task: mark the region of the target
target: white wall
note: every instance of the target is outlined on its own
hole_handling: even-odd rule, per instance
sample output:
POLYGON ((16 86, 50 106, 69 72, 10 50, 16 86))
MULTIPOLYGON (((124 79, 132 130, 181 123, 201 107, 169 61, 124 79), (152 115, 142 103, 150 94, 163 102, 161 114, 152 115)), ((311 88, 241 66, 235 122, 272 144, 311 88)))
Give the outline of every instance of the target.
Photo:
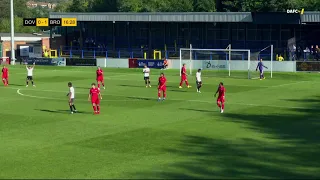
POLYGON ((107 58, 109 59, 103 58, 97 58, 97 66, 105 67, 118 68, 129 68, 129 66, 128 59, 111 59, 107 58))
MULTIPOLYGON (((191 65, 189 60, 182 60, 182 63, 184 63, 189 67, 191 66, 192 69, 199 69, 199 68, 216 70, 220 69, 225 69, 227 70, 229 65, 228 61, 224 61, 220 60, 221 61, 215 60, 195 60, 191 61, 191 65), (209 62, 212 65, 208 65, 209 62)), ((273 67, 272 65, 273 71, 284 72, 296 72, 296 62, 294 61, 283 61, 281 62, 277 61, 273 61, 273 67)), ((238 60, 234 60, 230 62, 231 70, 238 70, 247 71, 248 69, 248 61, 238 60)), ((180 67, 180 61, 178 60, 169 60, 169 68, 174 69, 179 69, 180 67)), ((254 71, 256 67, 258 62, 256 61, 251 61, 250 64, 250 71, 254 71)), ((271 69, 271 62, 269 61, 263 61, 264 65, 268 67, 269 68, 264 70, 266 71, 270 71, 271 69)))

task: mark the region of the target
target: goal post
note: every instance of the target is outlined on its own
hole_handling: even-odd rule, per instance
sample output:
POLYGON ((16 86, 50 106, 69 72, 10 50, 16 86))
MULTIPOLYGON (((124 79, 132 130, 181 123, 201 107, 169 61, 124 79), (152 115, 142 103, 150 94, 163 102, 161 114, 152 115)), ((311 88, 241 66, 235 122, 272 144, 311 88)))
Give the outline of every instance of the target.
POLYGON ((231 44, 225 49, 202 49, 192 48, 192 45, 190 45, 190 48, 180 48, 180 70, 182 66, 185 63, 191 75, 195 69, 203 69, 209 73, 203 73, 209 76, 236 77, 245 78, 250 78, 250 61, 251 57, 249 49, 232 49, 231 44))
POLYGON ((251 53, 251 57, 250 70, 249 75, 250 73, 250 79, 257 79, 261 78, 258 76, 260 76, 259 72, 256 72, 256 70, 258 63, 260 60, 261 59, 263 60, 263 64, 269 69, 265 69, 264 72, 265 77, 273 78, 273 65, 274 57, 273 50, 274 52, 273 45, 270 45, 262 49, 251 53))

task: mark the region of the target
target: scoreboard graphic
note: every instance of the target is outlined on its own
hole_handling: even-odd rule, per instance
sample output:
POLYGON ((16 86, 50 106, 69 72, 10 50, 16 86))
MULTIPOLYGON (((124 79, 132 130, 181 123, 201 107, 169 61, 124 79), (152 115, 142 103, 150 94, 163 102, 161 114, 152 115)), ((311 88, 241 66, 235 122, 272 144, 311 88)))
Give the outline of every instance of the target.
POLYGON ((57 26, 72 27, 77 26, 77 19, 75 18, 24 18, 23 21, 23 25, 26 26, 35 26, 40 27, 53 26, 57 26))

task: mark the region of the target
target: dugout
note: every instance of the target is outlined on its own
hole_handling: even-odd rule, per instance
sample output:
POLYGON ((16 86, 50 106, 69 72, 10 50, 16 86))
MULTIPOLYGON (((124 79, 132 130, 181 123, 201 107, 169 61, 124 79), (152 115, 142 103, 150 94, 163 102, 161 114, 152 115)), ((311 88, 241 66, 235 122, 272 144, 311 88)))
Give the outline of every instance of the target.
POLYGON ((78 27, 56 27, 53 32, 64 35, 64 46, 61 50, 68 51, 72 47, 73 50, 102 51, 108 50, 109 53, 114 51, 116 57, 121 49, 122 57, 127 57, 131 53, 136 55, 143 56, 140 51, 147 51, 150 59, 154 50, 167 51, 172 56, 178 51, 180 47, 186 47, 192 44, 194 48, 226 48, 228 44, 232 44, 232 47, 238 49, 261 49, 273 43, 275 51, 283 52, 287 50, 288 46, 288 40, 294 38, 297 46, 302 48, 312 45, 320 44, 320 12, 306 12, 303 14, 298 13, 276 12, 259 13, 243 12, 225 12, 203 13, 99 13, 50 13, 50 18, 62 18, 75 17, 78 21, 78 27))

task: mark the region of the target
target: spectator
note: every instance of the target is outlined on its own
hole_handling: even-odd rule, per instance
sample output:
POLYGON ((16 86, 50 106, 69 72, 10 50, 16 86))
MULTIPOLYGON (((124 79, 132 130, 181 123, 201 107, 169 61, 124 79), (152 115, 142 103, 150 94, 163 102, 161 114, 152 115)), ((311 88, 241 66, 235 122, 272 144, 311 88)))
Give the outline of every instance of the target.
POLYGON ((291 57, 292 61, 295 61, 296 59, 296 50, 297 50, 295 45, 293 45, 291 52, 291 57))
POLYGON ((165 71, 168 67, 168 63, 167 59, 164 59, 164 69, 165 71))
POLYGON ((310 50, 311 52, 312 59, 315 60, 316 59, 316 55, 314 54, 316 54, 315 47, 312 45, 310 50))
POLYGON ((318 45, 316 45, 315 52, 316 60, 319 61, 320 54, 320 50, 318 45))
POLYGON ((278 56, 278 61, 284 61, 284 59, 281 54, 278 56))
POLYGON ((301 58, 302 52, 302 48, 299 46, 298 46, 296 54, 297 60, 300 60, 301 58))
POLYGON ((310 52, 311 52, 309 48, 307 46, 304 51, 304 59, 305 61, 308 60, 310 56, 310 52))

